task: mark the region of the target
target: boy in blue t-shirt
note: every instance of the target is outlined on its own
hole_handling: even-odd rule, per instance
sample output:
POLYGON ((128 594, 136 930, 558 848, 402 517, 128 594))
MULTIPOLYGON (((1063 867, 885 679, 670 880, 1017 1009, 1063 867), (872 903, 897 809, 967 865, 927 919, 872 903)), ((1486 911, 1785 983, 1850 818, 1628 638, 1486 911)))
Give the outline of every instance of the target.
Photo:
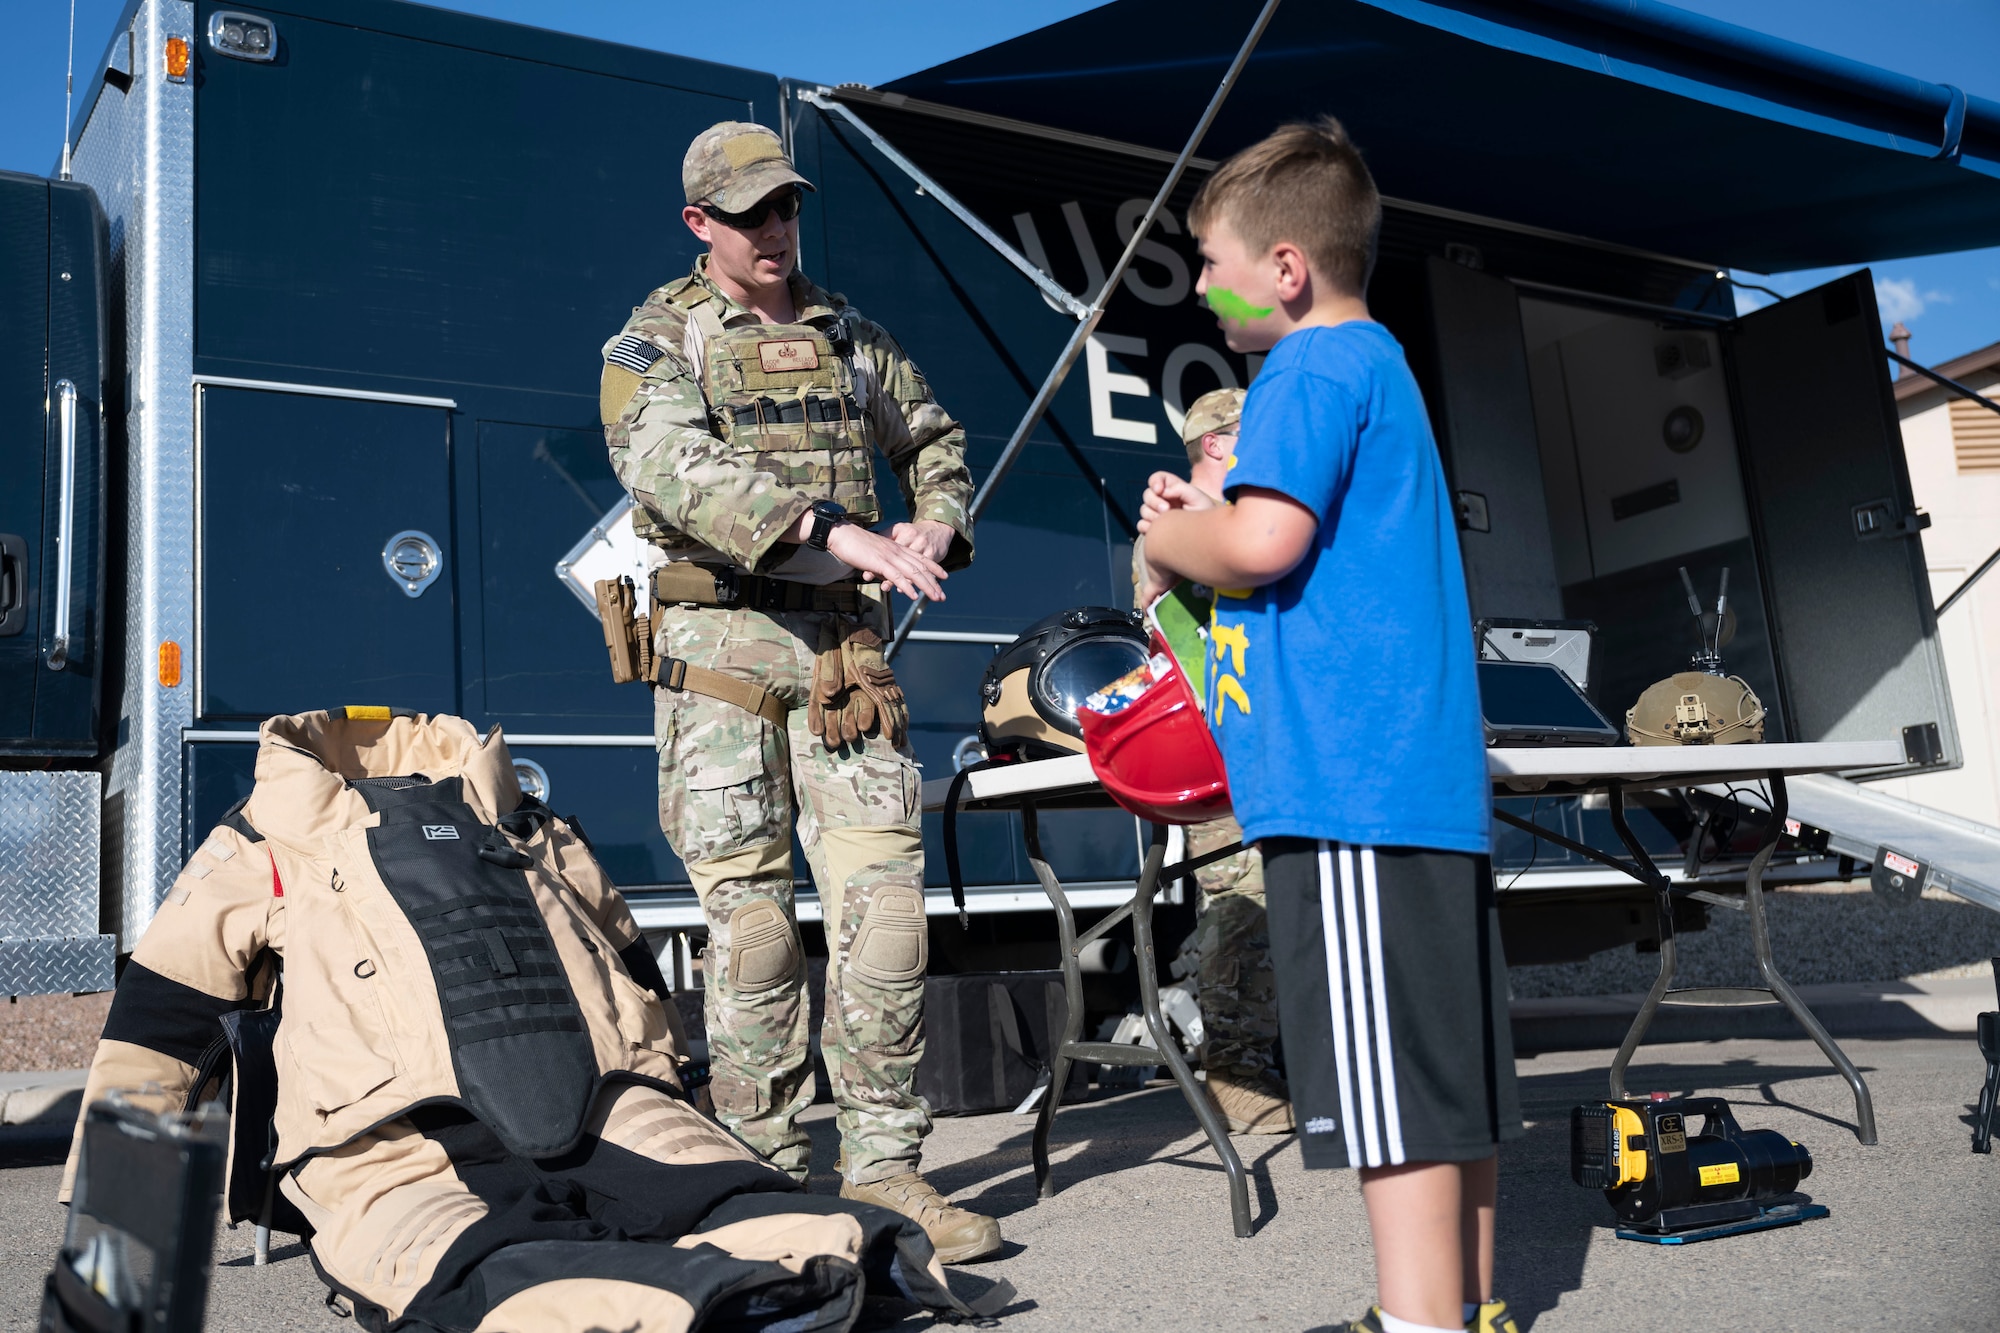
POLYGON ((1369 170, 1337 121, 1286 126, 1219 167, 1188 211, 1204 262, 1198 287, 1235 352, 1270 351, 1249 393, 1222 506, 1178 476, 1155 474, 1143 502, 1147 602, 1184 577, 1217 588, 1209 707, 1245 839, 1261 849, 1288 1071, 1307 1167, 1358 1167, 1378 1263, 1378 1305, 1346 1327, 1358 1333, 1513 1329, 1505 1304, 1491 1296, 1497 1143, 1522 1133, 1489 853, 1489 795, 1470 620, 1449 493, 1418 388, 1395 339, 1370 317, 1364 299, 1382 211, 1369 170))

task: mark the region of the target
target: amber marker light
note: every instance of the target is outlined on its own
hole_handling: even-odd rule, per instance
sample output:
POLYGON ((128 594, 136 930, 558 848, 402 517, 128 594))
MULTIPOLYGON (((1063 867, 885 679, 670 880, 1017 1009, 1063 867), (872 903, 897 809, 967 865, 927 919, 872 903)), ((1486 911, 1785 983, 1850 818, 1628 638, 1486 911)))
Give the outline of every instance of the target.
POLYGON ((185 80, 189 70, 191 55, 191 48, 187 39, 177 36, 166 39, 164 55, 166 76, 176 82, 185 80))
POLYGON ((182 679, 182 651, 178 641, 168 640, 160 644, 158 652, 158 677, 161 687, 172 689, 178 686, 182 679))

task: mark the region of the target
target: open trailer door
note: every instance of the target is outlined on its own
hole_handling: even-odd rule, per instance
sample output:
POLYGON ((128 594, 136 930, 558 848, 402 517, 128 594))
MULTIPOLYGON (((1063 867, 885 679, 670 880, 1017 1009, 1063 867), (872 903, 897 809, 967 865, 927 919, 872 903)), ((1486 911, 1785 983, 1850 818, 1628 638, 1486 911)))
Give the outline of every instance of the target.
POLYGON ((1871 275, 1864 270, 1747 315, 1727 334, 1748 492, 1760 541, 1763 572, 1790 734, 1799 741, 1903 739, 1907 759, 1900 771, 1957 766, 1961 759, 1920 536, 1927 521, 1915 508, 1887 369, 1871 275))

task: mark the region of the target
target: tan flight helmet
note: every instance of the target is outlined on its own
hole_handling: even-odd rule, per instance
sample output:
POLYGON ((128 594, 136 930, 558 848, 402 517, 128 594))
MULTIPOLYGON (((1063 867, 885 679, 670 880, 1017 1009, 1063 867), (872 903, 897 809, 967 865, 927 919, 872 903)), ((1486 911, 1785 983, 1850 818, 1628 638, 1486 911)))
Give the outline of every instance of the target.
POLYGON ((1634 746, 1758 743, 1763 740, 1766 710, 1746 680, 1726 673, 1718 651, 1730 638, 1734 622, 1727 608, 1728 568, 1722 570, 1715 612, 1704 613, 1686 567, 1679 571, 1697 627, 1701 647, 1686 669, 1648 687, 1626 714, 1626 733, 1634 746))

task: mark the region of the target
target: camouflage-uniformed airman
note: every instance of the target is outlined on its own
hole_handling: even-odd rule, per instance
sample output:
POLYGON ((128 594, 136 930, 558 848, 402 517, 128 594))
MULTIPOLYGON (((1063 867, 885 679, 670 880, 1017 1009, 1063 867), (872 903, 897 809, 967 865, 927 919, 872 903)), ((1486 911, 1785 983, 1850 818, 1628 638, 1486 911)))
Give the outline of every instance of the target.
POLYGON ((690 274, 654 291, 605 347, 601 406, 613 468, 636 502, 638 530, 665 558, 652 577, 661 825, 697 888, 710 934, 703 967, 716 1115, 775 1164, 804 1180, 811 1146, 796 1117, 811 1100, 806 968, 793 902, 792 834, 796 828, 823 905, 829 955, 822 1045, 838 1105, 844 1196, 893 1207, 920 1222, 946 1262, 977 1258, 999 1248, 997 1223, 948 1204, 917 1172, 930 1110, 915 1091, 927 956, 918 775, 907 741, 907 710, 880 648, 890 626, 885 587, 940 600, 940 581, 972 558, 964 432, 935 402, 922 374, 887 332, 796 272, 801 192, 811 190, 768 127, 727 121, 699 134, 684 156, 685 224, 708 247, 690 274), (911 519, 879 534, 873 457, 878 450, 896 476, 911 519))
MULTIPOLYGON (((1196 981, 1205 1037, 1201 1053, 1207 1097, 1237 1133, 1260 1134, 1288 1133, 1294 1126, 1288 1090, 1273 1070, 1273 1050, 1278 1030, 1274 974, 1271 969, 1261 860, 1252 848, 1196 871, 1199 894, 1196 934, 1200 962, 1196 981)), ((1190 404, 1182 428, 1193 484, 1221 499, 1232 462, 1244 397, 1242 389, 1218 389, 1190 404)), ((1241 840, 1241 831, 1233 818, 1226 817, 1187 829, 1187 853, 1193 857, 1241 840)))

